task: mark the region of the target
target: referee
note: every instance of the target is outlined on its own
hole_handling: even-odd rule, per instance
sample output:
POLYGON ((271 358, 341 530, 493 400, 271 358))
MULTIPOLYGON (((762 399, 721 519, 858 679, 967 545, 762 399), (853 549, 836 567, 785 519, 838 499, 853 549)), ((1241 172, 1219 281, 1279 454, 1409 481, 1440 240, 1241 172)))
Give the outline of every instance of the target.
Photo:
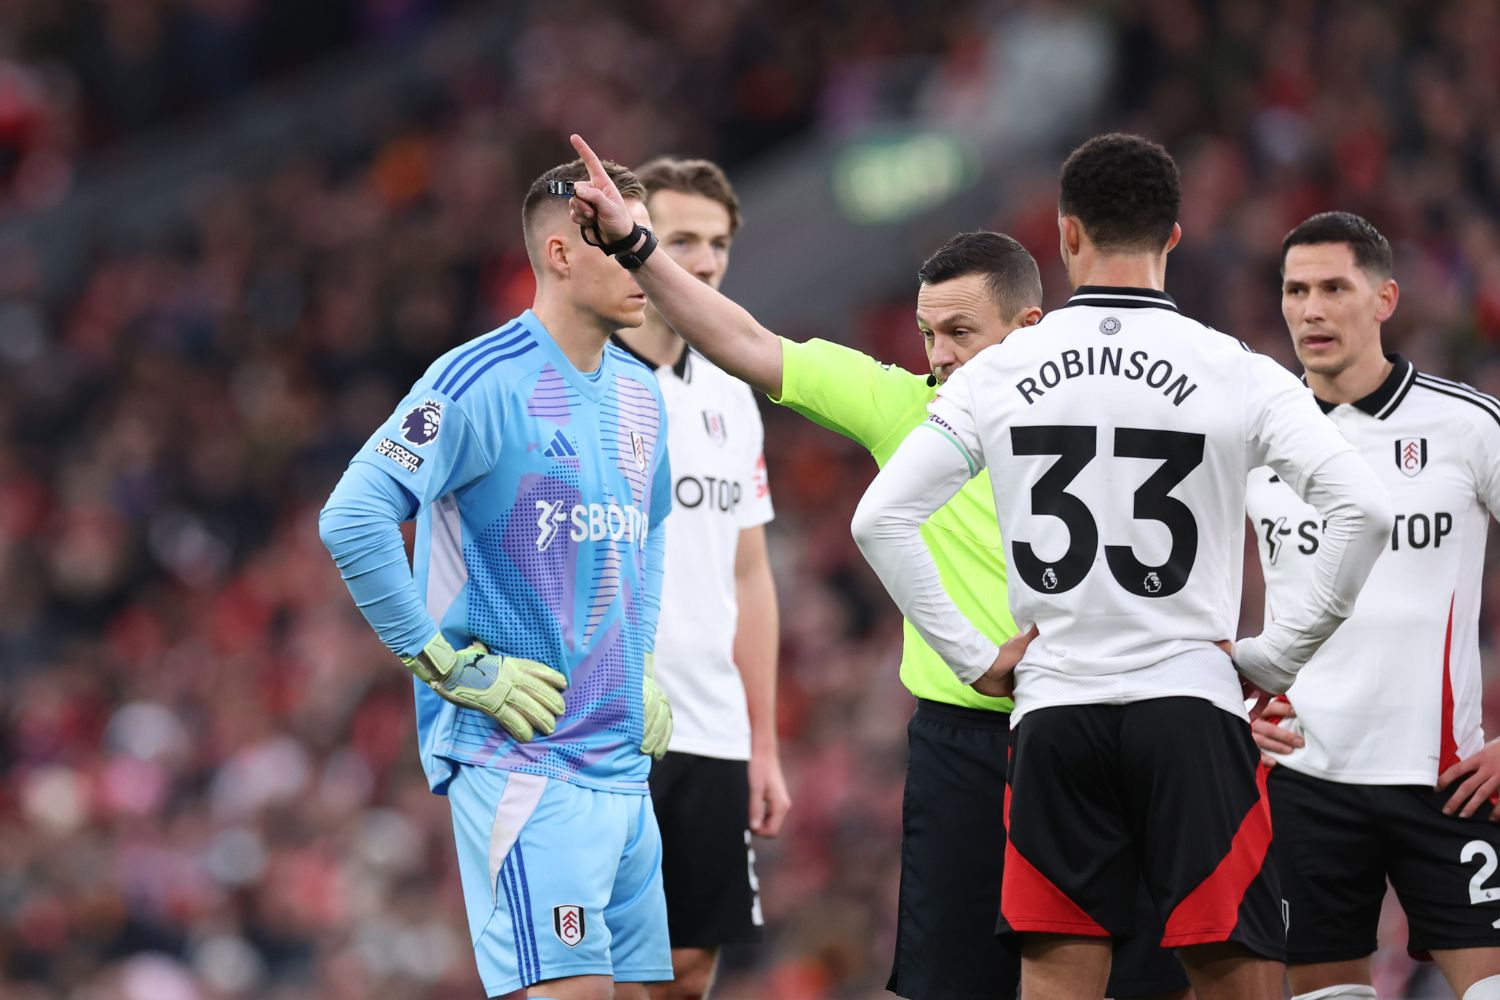
MULTIPOLYGON (((1004 801, 1010 698, 987 698, 959 682, 950 669, 907 624, 900 677, 919 702, 908 727, 909 753, 904 798, 897 950, 888 989, 912 1000, 961 1000, 1014 996, 1019 979, 1019 954, 995 937, 1005 845, 1004 801)), ((916 325, 926 347, 931 375, 916 375, 828 341, 791 342, 768 331, 737 305, 675 269, 651 261, 636 274, 657 309, 688 342, 721 367, 778 402, 863 445, 883 465, 912 428, 923 422, 938 386, 979 351, 1041 318, 1041 281, 1035 262, 1018 242, 999 233, 971 233, 954 237, 921 266, 916 325)), ((988 478, 979 476, 931 520, 923 535, 960 607, 993 641, 1004 642, 1017 632, 1004 603, 1005 565, 988 478)), ((1176 996, 1188 983, 1174 956, 1158 947, 1162 927, 1145 925, 1120 941, 1110 988, 1114 997, 1176 996)), ((599 220, 607 238, 618 238, 609 218, 599 220)), ((575 138, 586 161, 593 155, 575 138)))
MULTIPOLYGON (((1406 912, 1410 952, 1434 960, 1456 995, 1466 1000, 1500 1000, 1500 828, 1492 799, 1500 783, 1500 745, 1484 739, 1478 628, 1487 528, 1500 506, 1500 400, 1465 385, 1419 371, 1402 356, 1383 352, 1380 327, 1395 311, 1399 298, 1389 243, 1368 221, 1350 213, 1327 212, 1308 219, 1288 234, 1283 245, 1282 309, 1308 384, 1327 417, 1360 452, 1391 495, 1397 522, 1350 618, 1311 659, 1288 692, 1254 727, 1259 744, 1277 760, 1268 785, 1276 834, 1272 849, 1281 877, 1288 931, 1288 978, 1298 1000, 1374 1000, 1370 960, 1387 879, 1406 912)), ((1311 585, 1311 565, 1324 541, 1324 524, 1269 469, 1250 473, 1247 504, 1266 581, 1267 620, 1283 614, 1295 595, 1311 585)))

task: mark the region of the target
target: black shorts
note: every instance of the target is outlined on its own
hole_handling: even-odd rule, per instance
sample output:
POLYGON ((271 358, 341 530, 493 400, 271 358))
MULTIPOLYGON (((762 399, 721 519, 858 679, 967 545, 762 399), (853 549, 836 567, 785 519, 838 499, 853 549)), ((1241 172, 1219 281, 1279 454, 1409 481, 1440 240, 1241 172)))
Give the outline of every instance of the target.
POLYGON ((1430 950, 1500 946, 1500 825, 1488 820, 1488 805, 1468 819, 1441 814, 1450 793, 1422 786, 1355 785, 1316 778, 1281 766, 1273 767, 1269 788, 1276 833, 1273 848, 1286 905, 1289 961, 1301 964, 1353 960, 1375 952, 1377 925, 1388 878, 1408 918, 1408 950, 1424 958, 1430 950))
POLYGON ((1143 879, 1164 928, 1159 943, 1168 948, 1233 941, 1266 958, 1284 960, 1285 940, 1278 881, 1268 855, 1271 826, 1263 769, 1247 723, 1199 698, 1171 697, 1117 705, 1062 706, 1031 711, 1013 730, 1008 809, 1009 835, 1001 923, 1002 929, 1087 936, 1125 935, 1135 919, 1137 887, 1143 879))
MULTIPOLYGON (((1015 939, 995 937, 1005 854, 1004 787, 1009 737, 1009 715, 922 700, 908 725, 909 753, 903 804, 903 830, 896 955, 887 989, 910 1000, 998 1000, 1016 996, 1020 975, 1020 955, 1015 939)), ((1188 981, 1174 955, 1156 946, 1157 934, 1132 935, 1118 944, 1109 995, 1128 998, 1185 989, 1188 981)))
POLYGON ((649 783, 663 846, 662 873, 667 904, 670 944, 674 948, 716 948, 723 945, 757 942, 761 939, 762 917, 748 824, 749 784, 747 762, 670 752, 652 767, 649 783))

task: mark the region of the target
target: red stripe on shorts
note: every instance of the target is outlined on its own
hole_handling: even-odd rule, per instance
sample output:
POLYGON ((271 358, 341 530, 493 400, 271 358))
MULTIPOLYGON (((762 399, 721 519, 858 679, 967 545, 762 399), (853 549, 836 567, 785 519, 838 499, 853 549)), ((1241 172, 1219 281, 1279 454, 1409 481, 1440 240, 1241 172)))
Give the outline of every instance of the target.
POLYGON ((1226 941, 1238 922, 1238 911, 1247 890, 1262 869, 1271 839, 1272 827, 1266 784, 1270 768, 1262 763, 1257 768, 1257 799, 1244 818, 1233 839, 1229 851, 1212 873, 1179 903, 1168 919, 1162 941, 1164 948, 1226 941))
MULTIPOLYGON (((1110 934, 1017 851, 1013 838, 1007 837, 1001 903, 1001 913, 1011 930, 1021 932, 1040 932, 1061 933, 1106 938, 1110 934)), ((1006 828, 1010 829, 1011 790, 1008 783, 1005 790, 1004 817, 1006 828)))

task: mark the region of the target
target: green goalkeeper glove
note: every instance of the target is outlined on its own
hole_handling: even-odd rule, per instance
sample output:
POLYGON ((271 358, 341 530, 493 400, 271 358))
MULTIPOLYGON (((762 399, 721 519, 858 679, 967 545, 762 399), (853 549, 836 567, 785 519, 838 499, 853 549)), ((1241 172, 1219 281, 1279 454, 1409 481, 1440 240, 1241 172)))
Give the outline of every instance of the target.
POLYGON ((401 658, 408 669, 441 697, 459 706, 480 711, 494 719, 503 729, 520 742, 529 742, 538 733, 549 735, 554 732, 557 719, 565 711, 565 703, 560 693, 567 685, 567 679, 559 672, 539 662, 490 652, 478 641, 457 652, 440 633, 432 638, 416 656, 401 658))
POLYGON ((660 761, 667 751, 673 729, 672 713, 670 703, 655 681, 654 674, 654 653, 646 653, 644 660, 643 695, 644 709, 644 725, 641 752, 660 761))

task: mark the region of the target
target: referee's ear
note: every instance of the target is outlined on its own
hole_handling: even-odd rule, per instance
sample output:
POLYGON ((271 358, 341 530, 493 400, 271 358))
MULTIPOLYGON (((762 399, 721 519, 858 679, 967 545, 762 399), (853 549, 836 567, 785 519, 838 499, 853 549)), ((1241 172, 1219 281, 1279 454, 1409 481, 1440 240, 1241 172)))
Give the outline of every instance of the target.
POLYGON ((1038 323, 1043 314, 1042 309, 1038 306, 1032 306, 1024 308, 1018 315, 1015 328, 1029 327, 1038 323))

